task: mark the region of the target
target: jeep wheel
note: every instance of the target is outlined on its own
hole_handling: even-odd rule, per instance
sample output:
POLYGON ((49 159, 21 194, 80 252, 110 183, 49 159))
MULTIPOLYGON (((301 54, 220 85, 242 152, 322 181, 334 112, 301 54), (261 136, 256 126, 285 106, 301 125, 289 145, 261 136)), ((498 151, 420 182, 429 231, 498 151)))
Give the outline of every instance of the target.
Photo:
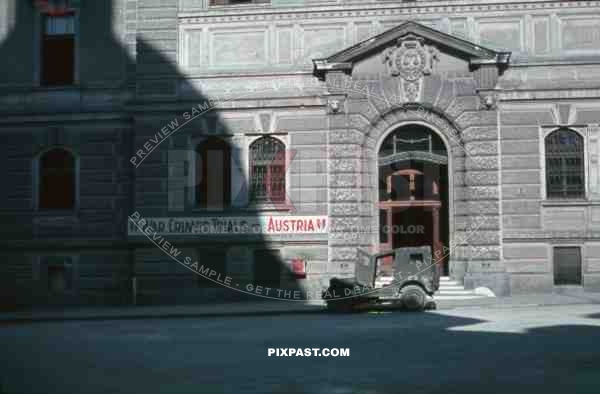
POLYGON ((402 302, 405 308, 411 311, 420 311, 424 310, 426 303, 426 294, 424 290, 419 286, 415 285, 409 285, 401 289, 402 297, 401 295, 402 302))

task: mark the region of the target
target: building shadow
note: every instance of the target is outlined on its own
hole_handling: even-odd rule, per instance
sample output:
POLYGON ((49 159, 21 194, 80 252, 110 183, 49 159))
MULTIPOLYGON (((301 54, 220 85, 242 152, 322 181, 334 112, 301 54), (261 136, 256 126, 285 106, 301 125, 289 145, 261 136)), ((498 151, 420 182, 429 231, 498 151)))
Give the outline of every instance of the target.
MULTIPOLYGON (((180 250, 179 263, 156 242, 142 234, 131 236, 131 215, 138 214, 140 218, 164 218, 241 217, 251 222, 262 214, 235 199, 249 190, 241 176, 231 182, 233 162, 239 165, 246 159, 240 148, 245 142, 242 134, 251 130, 232 130, 218 107, 193 117, 193 108, 206 107, 214 97, 206 95, 198 88, 200 80, 187 80, 171 56, 177 52, 177 0, 163 2, 168 9, 156 30, 147 32, 149 36, 164 35, 168 48, 159 50, 138 32, 126 30, 128 21, 113 22, 116 14, 125 19, 126 9, 115 10, 112 0, 94 1, 81 0, 76 11, 74 82, 68 86, 40 86, 38 79, 44 79, 41 63, 50 55, 44 52, 44 26, 33 1, 16 1, 9 6, 15 16, 15 25, 0 45, 2 95, 4 124, 0 131, 9 143, 3 151, 18 165, 8 166, 9 176, 2 198, 4 207, 1 217, 2 235, 5 239, 5 258, 0 264, 2 276, 2 310, 43 306, 61 309, 66 306, 149 304, 178 304, 269 300, 247 293, 247 285, 266 285, 304 294, 302 287, 282 255, 277 252, 282 243, 271 244, 262 234, 196 235, 164 235, 164 239, 180 250), (79 164, 77 207, 67 212, 44 211, 35 206, 37 154, 50 147, 65 147, 74 151, 79 164), (61 294, 51 294, 51 268, 45 256, 74 256, 68 268, 59 268, 73 279, 61 294), (229 287, 203 278, 183 263, 186 257, 204 267, 231 278, 229 287), (191 185, 189 171, 196 168, 195 157, 215 151, 217 159, 203 159, 210 181, 191 185), (224 209, 205 210, 220 192, 224 209), (188 152, 191 159, 170 161, 174 152, 188 152), (199 146, 208 140, 219 142, 201 151, 199 146), (170 174, 181 170, 176 181, 188 184, 176 186, 170 174), (261 258, 252 264, 253 251, 262 251, 261 258), (160 139, 149 153, 145 144, 160 139), (229 155, 233 160, 218 160, 219 154, 229 155), (131 40, 130 34, 137 34, 137 42, 131 40), (164 127, 172 133, 160 134, 164 127), (116 29, 123 40, 115 38, 116 29), (122 43, 129 40, 129 49, 122 43)), ((62 63, 50 60, 54 67, 69 67, 67 57, 62 63)), ((273 292, 272 298, 294 298, 273 292)))
POLYGON ((387 314, 282 316, 276 319, 253 317, 218 319, 160 319, 111 322, 101 321, 30 324, 0 328, 0 343, 5 351, 0 358, 5 392, 52 393, 73 392, 75 387, 88 392, 133 392, 304 393, 394 394, 400 392, 433 393, 562 393, 566 390, 578 393, 597 393, 598 384, 600 331, 594 324, 545 326, 543 322, 523 331, 508 332, 515 327, 502 317, 491 321, 462 316, 458 313, 422 313, 409 315, 387 314), (267 349, 350 348, 349 357, 268 356, 267 349), (119 368, 120 374, 106 374, 114 368, 119 368), (203 349, 199 355, 194 349, 203 349))

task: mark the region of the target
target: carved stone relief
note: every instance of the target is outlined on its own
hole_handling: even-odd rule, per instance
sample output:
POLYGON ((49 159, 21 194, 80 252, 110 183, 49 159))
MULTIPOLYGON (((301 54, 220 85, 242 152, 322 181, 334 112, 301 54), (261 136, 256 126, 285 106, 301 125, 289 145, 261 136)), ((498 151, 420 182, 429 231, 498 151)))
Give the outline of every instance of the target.
POLYGON ((400 76, 400 96, 404 102, 418 102, 421 96, 423 84, 423 77, 432 73, 435 61, 438 60, 439 51, 435 47, 424 44, 423 38, 410 34, 399 39, 396 47, 392 48, 387 48, 382 55, 382 60, 386 65, 390 76, 400 76))

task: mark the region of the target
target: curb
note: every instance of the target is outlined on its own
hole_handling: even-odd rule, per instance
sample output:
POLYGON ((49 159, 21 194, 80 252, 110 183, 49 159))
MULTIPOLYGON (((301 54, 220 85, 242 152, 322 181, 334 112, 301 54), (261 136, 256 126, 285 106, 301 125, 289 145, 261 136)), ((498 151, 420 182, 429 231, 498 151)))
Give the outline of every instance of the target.
POLYGON ((131 320, 154 319, 196 318, 225 317, 241 317, 264 316, 282 315, 303 314, 315 314, 327 312, 325 308, 320 306, 315 306, 314 308, 282 310, 247 311, 225 312, 178 312, 162 313, 158 312, 120 313, 101 313, 86 315, 68 314, 64 315, 60 314, 50 315, 4 317, 0 315, 0 325, 7 324, 12 324, 73 321, 89 321, 112 320, 131 320))

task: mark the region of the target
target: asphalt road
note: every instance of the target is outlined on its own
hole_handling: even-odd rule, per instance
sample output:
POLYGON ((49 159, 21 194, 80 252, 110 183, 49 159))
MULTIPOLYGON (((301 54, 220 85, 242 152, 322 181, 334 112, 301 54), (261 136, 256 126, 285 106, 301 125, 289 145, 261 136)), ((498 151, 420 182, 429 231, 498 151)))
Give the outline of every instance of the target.
POLYGON ((0 327, 0 369, 3 394, 40 393, 316 393, 321 394, 446 393, 600 393, 600 307, 591 305, 481 309, 475 308, 437 312, 340 315, 291 315, 268 317, 190 318, 175 319, 63 322, 8 325, 0 327), (350 357, 268 357, 268 348, 337 348, 350 348, 350 357))

